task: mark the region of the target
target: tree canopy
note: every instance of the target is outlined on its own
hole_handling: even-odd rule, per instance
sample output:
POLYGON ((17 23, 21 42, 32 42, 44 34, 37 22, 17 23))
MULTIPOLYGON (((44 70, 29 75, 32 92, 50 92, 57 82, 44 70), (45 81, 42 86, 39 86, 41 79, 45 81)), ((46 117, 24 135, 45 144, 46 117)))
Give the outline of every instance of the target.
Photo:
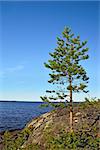
POLYGON ((78 92, 82 91, 86 93, 89 91, 86 89, 89 78, 85 70, 81 64, 80 62, 83 60, 87 60, 89 57, 89 55, 87 53, 89 49, 89 48, 86 47, 87 41, 85 41, 81 42, 80 37, 81 36, 74 36, 70 28, 66 27, 62 33, 62 38, 57 37, 57 46, 55 49, 53 53, 49 53, 52 59, 48 60, 48 63, 44 63, 45 67, 50 69, 51 71, 50 75, 49 73, 50 78, 48 82, 52 84, 57 84, 57 89, 58 90, 49 90, 45 91, 52 94, 49 97, 45 96, 40 98, 45 102, 50 102, 50 100, 67 100, 67 98, 65 97, 69 96, 70 97, 67 92, 71 90, 73 92, 78 92), (59 84, 60 86, 59 88, 58 86, 59 84))

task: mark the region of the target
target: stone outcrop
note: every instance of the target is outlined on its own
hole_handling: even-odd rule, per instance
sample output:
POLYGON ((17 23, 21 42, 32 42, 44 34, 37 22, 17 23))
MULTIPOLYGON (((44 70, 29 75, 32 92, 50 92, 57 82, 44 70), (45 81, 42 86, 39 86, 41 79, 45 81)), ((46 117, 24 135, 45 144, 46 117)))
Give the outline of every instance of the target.
MULTIPOLYGON (((67 108, 59 108, 50 112, 44 114, 39 117, 35 118, 28 123, 22 131, 12 132, 11 134, 13 135, 13 139, 16 139, 25 132, 24 142, 21 143, 21 147, 19 147, 23 150, 28 150, 30 145, 36 145, 40 146, 39 150, 46 150, 46 139, 49 138, 49 134, 51 134, 55 137, 60 135, 61 130, 62 130, 67 133, 70 131, 69 120, 69 107, 65 107, 67 108), (46 137, 44 136, 45 134, 46 132, 46 137), (26 134, 27 131, 28 134, 26 134), (17 134, 18 133, 20 134, 17 134)), ((84 104, 77 105, 74 107, 73 120, 73 126, 74 132, 81 133, 85 131, 85 132, 94 137, 100 137, 100 102, 97 103, 89 104, 82 105, 84 104)), ((0 146, 1 150, 3 149, 2 139, 3 135, 1 135, 1 141, 0 146)), ((31 150, 35 150, 34 148, 31 150)))
MULTIPOLYGON (((23 145, 22 147, 24 148, 30 143, 37 143, 41 145, 41 144, 43 140, 43 133, 47 128, 51 128, 53 133, 56 135, 59 133, 59 129, 65 129, 67 133, 69 130, 69 109, 65 108, 60 108, 60 109, 44 114, 41 116, 35 119, 34 119, 29 123, 25 126, 31 130, 31 133, 28 139, 23 145)), ((100 121, 99 118, 100 110, 96 108, 91 106, 90 108, 84 108, 84 109, 79 107, 75 107, 74 110, 73 118, 74 130, 76 132, 80 130, 80 131, 84 129, 85 130, 88 132, 90 131, 93 132, 92 130, 94 127, 94 126, 96 127, 98 132, 97 135, 99 132, 99 125, 100 121)))

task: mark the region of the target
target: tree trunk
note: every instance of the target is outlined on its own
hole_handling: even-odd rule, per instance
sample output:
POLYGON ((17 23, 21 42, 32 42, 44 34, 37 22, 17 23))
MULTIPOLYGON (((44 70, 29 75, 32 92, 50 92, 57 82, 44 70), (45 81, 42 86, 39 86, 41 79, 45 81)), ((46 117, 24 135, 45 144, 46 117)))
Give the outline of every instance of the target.
POLYGON ((70 132, 73 132, 73 105, 72 102, 73 104, 72 99, 72 80, 70 78, 70 132))

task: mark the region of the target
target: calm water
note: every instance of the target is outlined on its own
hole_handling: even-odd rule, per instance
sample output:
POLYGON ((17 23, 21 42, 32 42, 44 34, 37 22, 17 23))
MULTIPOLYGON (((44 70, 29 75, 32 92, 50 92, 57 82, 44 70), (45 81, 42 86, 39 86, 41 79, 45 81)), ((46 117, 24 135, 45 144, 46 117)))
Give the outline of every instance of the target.
POLYGON ((35 117, 36 117, 46 112, 48 112, 53 108, 48 107, 50 108, 39 108, 39 106, 40 106, 42 102, 0 102, 0 132, 3 131, 7 130, 20 129, 24 127, 28 121, 29 121, 35 117))

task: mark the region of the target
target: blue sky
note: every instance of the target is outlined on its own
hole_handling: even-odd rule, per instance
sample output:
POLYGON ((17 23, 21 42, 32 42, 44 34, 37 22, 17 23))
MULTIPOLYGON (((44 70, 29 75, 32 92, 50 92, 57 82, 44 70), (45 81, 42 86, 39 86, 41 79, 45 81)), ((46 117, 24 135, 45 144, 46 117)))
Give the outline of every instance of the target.
POLYGON ((88 40, 88 43, 90 59, 83 64, 87 71, 90 80, 88 88, 90 90, 89 94, 85 94, 74 95, 74 100, 83 100, 84 96, 96 97, 100 97, 100 77, 99 79, 100 73, 99 69, 100 63, 100 53, 99 49, 100 47, 99 42, 100 38, 99 35, 100 31, 99 30, 99 26, 100 2, 85 1, 83 2, 78 1, 64 2, 37 2, 31 1, 33 2, 0 2, 0 47, 0 100, 17 100, 38 101, 40 100, 40 96, 45 94, 45 90, 51 86, 47 81, 49 77, 48 73, 50 72, 44 67, 44 63, 49 59, 49 52, 53 51, 54 48, 56 48, 56 37, 59 36, 61 37, 61 34, 65 26, 69 26, 76 35, 80 35, 82 41, 88 40))

